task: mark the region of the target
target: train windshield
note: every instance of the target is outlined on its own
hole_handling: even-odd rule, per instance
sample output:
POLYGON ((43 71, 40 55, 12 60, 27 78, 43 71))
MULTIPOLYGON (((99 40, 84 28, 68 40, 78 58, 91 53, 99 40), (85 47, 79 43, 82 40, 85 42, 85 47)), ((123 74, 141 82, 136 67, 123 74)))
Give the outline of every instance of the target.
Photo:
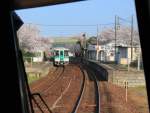
POLYGON ((64 52, 64 56, 68 56, 68 51, 66 49, 64 52))
POLYGON ((60 51, 60 56, 63 56, 63 51, 60 51))
POLYGON ((56 51, 55 54, 55 56, 59 56, 59 51, 56 51))

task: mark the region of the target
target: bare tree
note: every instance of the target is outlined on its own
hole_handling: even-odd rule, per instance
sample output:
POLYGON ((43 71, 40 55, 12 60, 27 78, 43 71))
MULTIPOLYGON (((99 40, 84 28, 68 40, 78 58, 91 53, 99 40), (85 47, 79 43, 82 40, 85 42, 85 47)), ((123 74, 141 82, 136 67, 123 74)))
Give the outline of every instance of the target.
MULTIPOLYGON (((120 27, 117 31, 117 36, 116 38, 117 42, 115 43, 119 44, 123 44, 130 45, 131 43, 131 28, 127 26, 120 26, 120 27)), ((99 39, 102 43, 106 43, 112 41, 114 41, 115 37, 114 33, 115 35, 115 33, 114 29, 110 28, 108 28, 104 30, 100 33, 100 37, 99 39)), ((139 45, 140 43, 139 39, 139 35, 138 30, 134 30, 133 33, 133 45, 139 45)))
POLYGON ((25 50, 28 51, 32 51, 34 48, 35 44, 36 44, 39 37, 39 32, 40 32, 37 26, 32 25, 28 24, 24 24, 18 31, 17 34, 19 41, 20 48, 25 50))
POLYGON ((50 38, 48 38, 40 36, 40 31, 38 27, 34 25, 28 24, 24 24, 18 31, 17 33, 19 41, 20 48, 26 51, 32 52, 36 52, 40 50, 41 51, 48 51, 50 49, 52 41, 50 38))

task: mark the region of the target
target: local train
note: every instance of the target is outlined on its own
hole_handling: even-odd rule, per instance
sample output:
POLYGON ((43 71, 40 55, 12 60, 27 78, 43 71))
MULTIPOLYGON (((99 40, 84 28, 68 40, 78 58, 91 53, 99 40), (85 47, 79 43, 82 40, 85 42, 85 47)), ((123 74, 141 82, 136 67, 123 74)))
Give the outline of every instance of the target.
POLYGON ((62 47, 55 47, 57 48, 53 48, 53 62, 54 66, 65 65, 69 64, 69 49, 62 47))

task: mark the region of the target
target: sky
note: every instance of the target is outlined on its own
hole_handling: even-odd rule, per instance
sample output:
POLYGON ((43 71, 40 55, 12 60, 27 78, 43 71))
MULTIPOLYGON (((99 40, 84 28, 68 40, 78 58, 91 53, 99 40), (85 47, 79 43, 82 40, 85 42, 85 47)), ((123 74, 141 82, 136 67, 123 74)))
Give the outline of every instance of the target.
MULTIPOLYGON (((113 24, 107 25, 100 25, 101 24, 105 24, 114 23, 115 19, 115 15, 128 20, 130 21, 133 14, 134 18, 134 25, 136 26, 137 24, 134 0, 87 0, 89 1, 84 1, 80 2, 70 3, 59 5, 49 6, 37 8, 32 8, 28 9, 18 10, 16 12, 21 18, 24 22, 25 23, 40 24, 38 26, 41 32, 40 32, 42 36, 64 36, 77 35, 84 32, 88 35, 96 35, 97 31, 97 25, 96 27, 97 23, 99 32, 102 28, 106 27, 113 27, 113 24), (77 25, 75 26, 59 26, 60 25, 77 25), (85 26, 78 26, 80 25, 87 25, 85 26), (93 25, 91 26, 86 26, 88 25, 93 25), (58 26, 54 26, 57 25, 59 25, 58 26)), ((120 23, 125 24, 130 26, 130 22, 120 21, 120 23)))

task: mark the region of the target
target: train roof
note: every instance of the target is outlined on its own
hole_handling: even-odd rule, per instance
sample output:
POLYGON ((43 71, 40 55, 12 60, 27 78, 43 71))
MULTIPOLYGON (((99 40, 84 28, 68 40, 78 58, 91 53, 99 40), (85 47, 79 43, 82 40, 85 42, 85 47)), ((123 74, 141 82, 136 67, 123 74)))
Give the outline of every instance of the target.
POLYGON ((53 48, 53 50, 70 50, 68 48, 60 47, 57 47, 53 48))

